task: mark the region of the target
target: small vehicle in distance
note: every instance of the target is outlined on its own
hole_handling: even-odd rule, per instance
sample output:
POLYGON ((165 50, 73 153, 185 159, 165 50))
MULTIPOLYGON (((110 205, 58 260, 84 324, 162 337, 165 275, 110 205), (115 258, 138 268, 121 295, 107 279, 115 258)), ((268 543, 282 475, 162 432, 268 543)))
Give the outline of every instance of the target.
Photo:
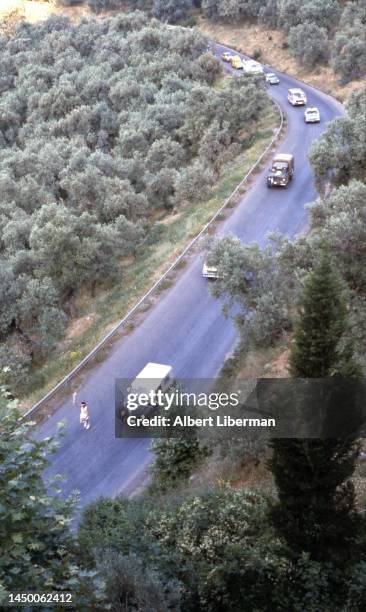
POLYGON ((320 113, 318 108, 316 107, 307 107, 304 113, 304 117, 305 123, 313 123, 320 122, 320 113))
POLYGON ((230 61, 232 68, 239 70, 240 69, 244 69, 244 65, 242 59, 237 55, 233 56, 232 56, 229 61, 230 61))
POLYGON ((276 186, 287 187, 290 181, 292 180, 294 172, 294 156, 291 154, 277 154, 273 159, 271 168, 267 178, 267 186, 270 188, 276 186))
POLYGON ((305 93, 302 89, 298 88, 293 88, 288 90, 288 94, 287 98, 288 100, 293 106, 306 105, 307 101, 307 98, 305 93))
POLYGON ((243 63, 244 72, 248 74, 263 74, 263 69, 262 65, 258 62, 254 60, 245 60, 243 63))
POLYGON ((232 57, 233 57, 231 53, 229 52, 223 52, 221 56, 222 60, 226 62, 230 62, 232 57))
POLYGON ((204 278, 213 279, 219 279, 221 278, 219 270, 217 266, 208 264, 205 260, 204 265, 203 263, 202 274, 204 278))
POLYGON ((275 73, 267 73, 266 76, 266 82, 270 84, 271 85, 279 84, 280 82, 279 78, 278 77, 275 73))

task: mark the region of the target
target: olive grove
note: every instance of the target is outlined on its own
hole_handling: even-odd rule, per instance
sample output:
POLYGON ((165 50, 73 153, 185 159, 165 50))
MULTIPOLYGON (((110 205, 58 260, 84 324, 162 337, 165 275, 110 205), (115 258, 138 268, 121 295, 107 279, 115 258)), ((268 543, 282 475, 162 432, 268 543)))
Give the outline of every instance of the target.
POLYGON ((227 80, 221 87, 212 87, 221 71, 219 64, 206 50, 206 42, 198 33, 180 28, 173 30, 141 12, 105 19, 84 19, 75 27, 66 18, 56 17, 38 25, 20 24, 13 36, 0 37, 0 342, 0 365, 10 365, 9 382, 24 383, 31 362, 45 358, 63 332, 75 295, 81 290, 93 293, 100 283, 124 282, 120 258, 133 255, 150 235, 153 211, 177 209, 186 202, 193 203, 207 196, 220 174, 221 167, 238 149, 238 130, 245 121, 249 134, 255 133, 259 112, 267 103, 265 97, 256 95, 258 84, 253 79, 227 80))

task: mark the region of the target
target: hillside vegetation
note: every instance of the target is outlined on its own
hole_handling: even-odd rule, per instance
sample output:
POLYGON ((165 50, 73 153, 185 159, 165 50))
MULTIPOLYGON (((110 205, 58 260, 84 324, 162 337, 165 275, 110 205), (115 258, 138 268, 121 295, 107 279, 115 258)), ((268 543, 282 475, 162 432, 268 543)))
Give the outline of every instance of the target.
POLYGON ((206 50, 205 40, 198 33, 183 29, 171 29, 139 12, 104 20, 88 19, 74 27, 66 18, 55 17, 39 25, 21 24, 14 35, 0 38, 0 86, 1 90, 0 137, 0 339, 0 366, 11 366, 6 380, 20 386, 26 383, 29 366, 45 358, 62 336, 76 296, 81 291, 93 294, 98 286, 123 282, 122 258, 132 257, 155 239, 154 218, 157 212, 177 211, 208 196, 220 175, 221 167, 241 150, 238 129, 246 125, 246 139, 256 132, 260 113, 268 103, 266 96, 257 96, 258 83, 250 79, 228 80, 213 88, 221 72, 219 64, 206 50))
MULTIPOLYGON (((24 24, 0 39, 0 367, 8 385, 27 387, 28 366, 47 361, 71 314, 76 299, 83 292, 91 299, 101 286, 126 288, 126 259, 130 270, 138 257, 161 239, 162 218, 168 225, 190 206, 202 210, 202 201, 227 170, 229 160, 258 138, 259 118, 268 108, 268 98, 257 94, 261 81, 247 78, 225 80, 199 33, 161 24, 140 12, 106 19, 83 21, 76 27, 58 17, 36 27, 24 24)), ((270 439, 247 429, 242 438, 213 429, 206 435, 198 427, 179 437, 158 439, 151 447, 155 457, 150 486, 140 498, 96 499, 78 518, 78 530, 71 530, 77 499, 62 497, 58 477, 50 482, 44 477, 50 454, 57 446, 51 438, 39 441, 30 422, 24 422, 7 389, 0 384, 0 489, 4 492, 0 507, 0 604, 14 591, 73 593, 72 609, 124 612, 356 612, 366 608, 366 534, 364 482, 348 394, 338 421, 333 398, 321 405, 328 423, 346 427, 342 437, 270 439), (262 469, 263 481, 243 482, 250 465, 262 469), (363 479, 363 497, 358 493, 363 479)), ((286 362, 281 371, 291 378, 361 378, 365 374, 366 318, 366 188, 365 145, 366 89, 350 96, 346 115, 331 121, 309 154, 320 198, 309 206, 310 232, 291 240, 273 234, 266 248, 244 244, 230 235, 208 244, 207 261, 220 267, 220 278, 209 286, 234 315, 243 355, 286 348, 286 362)), ((201 8, 213 18, 238 19, 254 6, 263 20, 285 5, 292 18, 289 40, 310 33, 305 7, 319 7, 317 27, 336 42, 340 2, 270 1, 203 0, 201 8), (320 9, 327 9, 333 25, 328 28, 320 9)), ((192 2, 141 2, 163 19, 182 19, 192 8, 192 2)), ((117 8, 120 0, 91 0, 90 5, 117 8)), ((226 373, 236 377, 235 358, 226 373)), ((296 401, 289 406, 293 418, 299 407, 296 401)), ((250 376, 260 374, 254 363, 250 376)), ((282 398, 281 409, 285 408, 289 398, 282 398)))
MULTIPOLYGON (((288 48, 291 54, 300 64, 310 69, 319 64, 329 64, 344 83, 364 75, 366 71, 366 51, 364 43, 364 31, 366 20, 366 6, 364 0, 345 2, 338 0, 170 0, 131 0, 128 5, 145 10, 162 21, 176 22, 181 21, 190 25, 195 23, 194 13, 198 10, 203 17, 212 22, 225 23, 235 26, 241 24, 258 24, 270 29, 277 28, 285 33, 284 48, 288 48)), ((126 6, 126 0, 87 0, 92 11, 99 12, 106 9, 117 9, 126 6)), ((61 0, 67 4, 74 0, 61 0)))

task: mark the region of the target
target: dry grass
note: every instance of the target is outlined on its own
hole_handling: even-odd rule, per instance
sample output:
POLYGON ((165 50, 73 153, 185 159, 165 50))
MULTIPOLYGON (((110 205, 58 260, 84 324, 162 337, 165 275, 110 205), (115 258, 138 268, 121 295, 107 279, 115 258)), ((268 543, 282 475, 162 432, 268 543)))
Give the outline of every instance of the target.
POLYGON ((262 377, 263 378, 285 378, 289 377, 288 368, 289 347, 288 349, 289 338, 285 338, 278 346, 265 349, 252 350, 248 353, 238 357, 236 360, 235 373, 235 379, 240 380, 262 377))
POLYGON ((22 18, 28 22, 34 23, 45 20, 53 14, 62 14, 67 16, 74 22, 85 16, 90 15, 90 11, 88 7, 83 5, 72 7, 67 7, 57 6, 57 3, 51 0, 50 2, 45 1, 23 0, 0 0, 0 20, 10 13, 17 11, 20 18, 22 18))
POLYGON ((285 41, 285 34, 278 30, 273 30, 256 25, 243 23, 239 25, 216 23, 200 18, 198 27, 205 35, 221 43, 241 50, 249 55, 253 55, 255 50, 261 50, 260 61, 298 78, 328 93, 344 102, 352 92, 364 86, 362 80, 356 80, 344 86, 340 85, 338 76, 328 66, 318 66, 310 71, 299 65, 287 49, 282 48, 285 41))

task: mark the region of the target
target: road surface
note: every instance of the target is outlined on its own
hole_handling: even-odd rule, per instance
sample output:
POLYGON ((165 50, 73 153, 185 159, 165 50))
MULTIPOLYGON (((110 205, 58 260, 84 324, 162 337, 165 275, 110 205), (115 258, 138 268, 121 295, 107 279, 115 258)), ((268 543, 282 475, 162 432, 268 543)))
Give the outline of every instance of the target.
MULTIPOLYGON (((172 365, 176 378, 213 378, 235 346, 237 338, 233 323, 221 314, 221 304, 209 295, 205 279, 201 276, 202 256, 192 258, 171 288, 163 293, 153 308, 148 311, 139 325, 128 335, 117 340, 105 361, 88 372, 78 392, 78 399, 88 401, 91 415, 91 429, 87 431, 80 429, 78 405, 73 407, 71 394, 61 404, 40 426, 36 437, 55 435, 58 421, 64 420, 68 422, 67 432, 48 472, 62 474, 67 478, 63 488, 66 495, 75 490, 80 491, 80 503, 82 507, 100 496, 130 495, 139 489, 146 476, 151 457, 149 439, 114 439, 114 399, 115 379, 133 377, 150 361, 172 365)), ((312 141, 320 136, 329 120, 345 112, 336 100, 273 69, 280 76, 280 84, 269 88, 270 95, 279 102, 288 119, 287 135, 277 151, 295 154, 295 177, 288 189, 267 189, 265 179, 267 168, 255 176, 250 189, 220 228, 219 233, 233 233, 246 243, 256 242, 263 245, 269 232, 274 231, 292 237, 306 228, 307 216, 304 205, 317 197, 312 172, 306 156, 312 141), (309 106, 318 106, 322 120, 320 124, 306 125, 303 119, 303 107, 293 108, 287 101, 287 88, 300 86, 307 93, 309 106)), ((217 45, 215 51, 219 53, 227 48, 217 45)))

